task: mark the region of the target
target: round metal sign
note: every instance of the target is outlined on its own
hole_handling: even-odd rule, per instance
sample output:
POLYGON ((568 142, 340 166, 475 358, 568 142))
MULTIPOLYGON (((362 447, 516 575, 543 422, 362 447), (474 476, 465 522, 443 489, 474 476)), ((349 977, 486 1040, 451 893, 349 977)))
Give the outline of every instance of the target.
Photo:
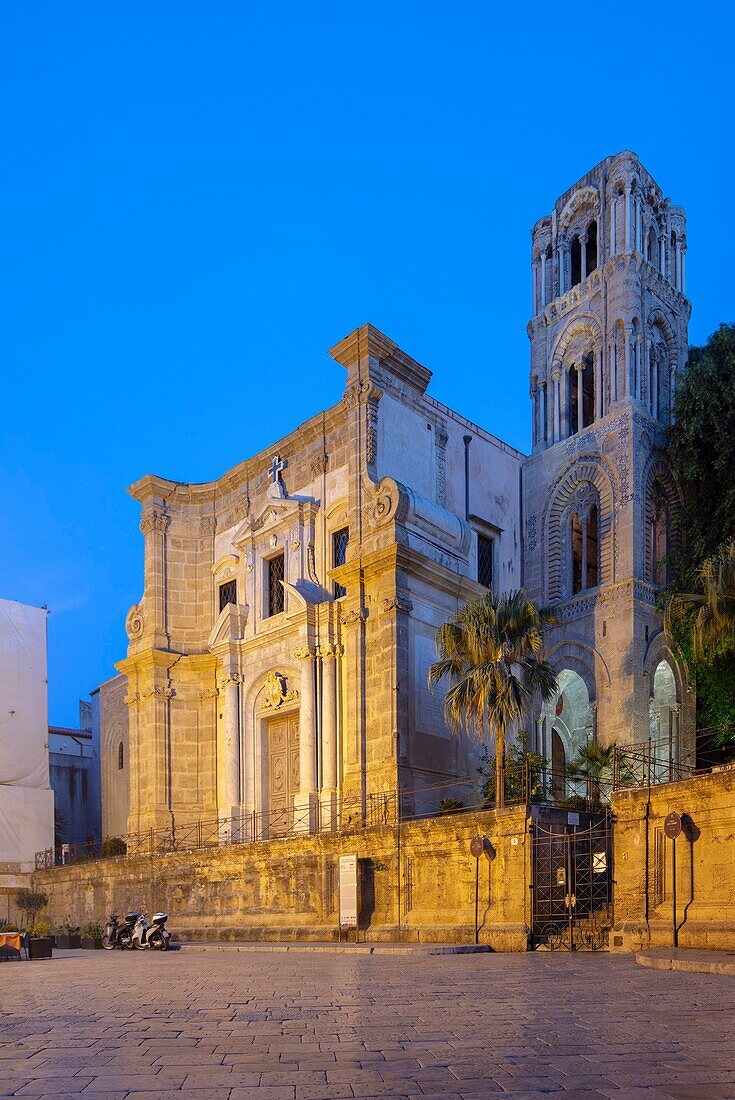
POLYGON ((478 858, 482 855, 484 848, 484 842, 482 836, 476 836, 471 839, 470 850, 473 857, 478 858))
POLYGON ((664 833, 669 839, 674 840, 681 834, 682 828, 681 817, 677 812, 673 811, 666 816, 664 823, 664 833))

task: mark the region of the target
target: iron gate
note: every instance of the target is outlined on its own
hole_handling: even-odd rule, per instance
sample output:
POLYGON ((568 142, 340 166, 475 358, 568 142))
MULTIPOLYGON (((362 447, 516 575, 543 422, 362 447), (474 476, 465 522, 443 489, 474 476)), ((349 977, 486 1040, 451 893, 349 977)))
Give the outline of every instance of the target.
POLYGON ((534 821, 532 846, 533 866, 532 901, 532 935, 535 946, 544 945, 553 950, 570 950, 597 951, 607 946, 609 931, 613 923, 612 900, 612 830, 610 814, 564 814, 565 820, 534 821), (568 817, 585 819, 582 824, 568 824, 568 817))

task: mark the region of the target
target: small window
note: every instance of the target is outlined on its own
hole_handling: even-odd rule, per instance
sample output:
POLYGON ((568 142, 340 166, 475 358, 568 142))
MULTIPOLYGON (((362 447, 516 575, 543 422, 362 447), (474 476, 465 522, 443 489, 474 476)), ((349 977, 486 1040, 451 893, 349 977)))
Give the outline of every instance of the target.
MULTIPOLYGON (((349 528, 345 528, 335 531, 332 535, 332 568, 344 565, 346 561, 347 546, 349 541, 349 528)), ((346 595, 346 588, 342 585, 335 582, 334 587, 334 599, 340 599, 346 595)))
POLYGON ((480 584, 489 589, 493 588, 493 565, 494 539, 478 534, 477 537, 477 579, 480 584))
POLYGON ((231 580, 224 583, 219 586, 219 609, 220 613, 228 604, 237 604, 237 584, 236 580, 231 580))
POLYGON ((124 745, 122 741, 118 744, 118 770, 123 770, 124 766, 124 745))
POLYGON ((268 560, 267 565, 267 578, 268 588, 267 613, 268 617, 283 613, 285 606, 285 591, 282 583, 285 577, 284 556, 282 553, 268 560))

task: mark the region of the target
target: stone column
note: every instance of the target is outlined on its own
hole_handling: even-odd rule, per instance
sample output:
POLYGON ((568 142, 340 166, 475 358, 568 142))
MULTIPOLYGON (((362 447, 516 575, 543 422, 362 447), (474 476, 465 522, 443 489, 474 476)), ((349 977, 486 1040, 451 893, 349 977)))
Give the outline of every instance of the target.
POLYGON ((584 282, 587 276, 586 259, 586 253, 587 235, 585 234, 580 237, 580 251, 581 273, 581 282, 584 282))
POLYGON ((636 191, 635 202, 635 217, 636 231, 635 235, 636 245, 636 251, 641 254, 642 250, 642 211, 640 197, 636 191))
POLYGON ((630 350, 631 336, 633 331, 632 326, 624 326, 624 363, 625 385, 625 391, 624 396, 631 396, 630 375, 630 350))
POLYGON ((314 832, 316 824, 317 781, 316 776, 316 721, 314 663, 314 650, 309 646, 305 646, 295 651, 294 656, 301 661, 301 681, 299 727, 300 748, 299 755, 300 779, 300 789, 294 800, 294 830, 298 832, 314 832))
POLYGON ((337 654, 336 647, 332 645, 321 646, 319 651, 322 669, 322 727, 321 742, 322 776, 320 800, 321 828, 330 830, 336 828, 337 822, 337 701, 336 668, 337 654))
POLYGON ((554 414, 553 435, 554 443, 558 442, 560 438, 561 422, 561 397, 560 393, 561 365, 559 362, 555 362, 552 367, 552 378, 554 386, 554 414))
POLYGON ((681 287, 680 287, 682 294, 686 294, 686 254, 687 250, 685 246, 682 248, 681 265, 681 287))
POLYGON ((145 537, 144 580, 144 589, 147 607, 152 610, 152 647, 167 649, 169 644, 167 607, 166 566, 166 532, 169 525, 169 518, 161 509, 151 508, 145 510, 141 519, 140 528, 145 537))
POLYGON ((544 248, 541 257, 541 308, 543 309, 546 303, 546 252, 544 248))
POLYGON ((626 253, 630 251, 630 244, 631 236, 630 232, 631 226, 631 205, 630 201, 631 193, 630 184, 626 183, 624 188, 625 206, 625 249, 626 253))
POLYGON ((542 715, 536 719, 535 726, 536 727, 535 734, 535 744, 533 749, 538 755, 543 755, 542 749, 543 745, 543 733, 544 717, 542 715))
POLYGON ((680 733, 680 704, 676 703, 671 706, 670 711, 671 739, 671 755, 672 763, 676 765, 680 762, 681 758, 680 733))
POLYGON ((585 427, 584 420, 583 382, 584 364, 576 364, 574 368, 577 373, 577 385, 578 387, 577 394, 578 432, 582 432, 583 428, 585 427))
POLYGON ((640 333, 636 336, 635 355, 635 398, 640 401, 641 381, 641 377, 643 369, 643 339, 640 333))
POLYGON ((659 269, 662 275, 666 275, 665 241, 665 236, 661 235, 659 238, 659 269))
POLYGON ((610 206, 610 256, 612 257, 617 254, 617 247, 616 243, 617 231, 617 194, 613 193, 612 200, 610 206))
POLYGON ((240 677, 233 673, 227 673, 220 678, 219 683, 220 694, 223 698, 223 724, 218 742, 218 813, 222 839, 229 840, 237 830, 239 818, 240 788, 240 677))
POLYGON ((547 385, 545 381, 540 381, 540 407, 541 411, 540 415, 541 419, 540 432, 540 444, 545 445, 547 441, 548 435, 547 385))
POLYGON ((535 259, 532 259, 532 316, 535 316, 539 310, 538 295, 538 288, 537 265, 535 259))
POLYGON ((677 237, 675 255, 675 285, 678 290, 681 290, 682 253, 680 240, 677 237))
POLYGON ((559 277, 559 296, 563 295, 565 292, 565 251, 561 243, 558 247, 559 277))

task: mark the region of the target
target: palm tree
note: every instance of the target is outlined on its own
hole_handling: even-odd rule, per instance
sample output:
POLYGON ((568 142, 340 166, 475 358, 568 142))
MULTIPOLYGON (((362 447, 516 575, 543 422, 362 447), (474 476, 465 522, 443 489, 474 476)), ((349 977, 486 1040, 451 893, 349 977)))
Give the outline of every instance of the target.
POLYGON ((505 737, 508 726, 523 717, 530 702, 539 696, 546 702, 556 693, 556 676, 551 666, 542 659, 544 625, 557 621, 552 612, 539 610, 522 589, 498 596, 491 592, 482 598, 459 609, 454 620, 443 624, 436 632, 436 642, 440 657, 429 669, 428 682, 432 687, 445 678, 451 683, 443 699, 447 723, 456 734, 464 724, 481 741, 487 724, 496 734, 496 807, 504 804, 504 771, 505 737))
POLYGON ((602 783, 606 781, 612 783, 615 752, 615 745, 602 746, 597 741, 591 741, 579 749, 576 759, 569 765, 568 772, 571 777, 585 778, 587 785, 587 796, 593 805, 599 805, 601 801, 602 783))
POLYGON ((711 557, 705 560, 700 569, 699 574, 703 590, 703 594, 677 594, 670 601, 666 610, 665 624, 667 628, 691 615, 690 633, 693 657, 705 663, 711 663, 715 658, 735 655, 735 538, 726 543, 711 557))

